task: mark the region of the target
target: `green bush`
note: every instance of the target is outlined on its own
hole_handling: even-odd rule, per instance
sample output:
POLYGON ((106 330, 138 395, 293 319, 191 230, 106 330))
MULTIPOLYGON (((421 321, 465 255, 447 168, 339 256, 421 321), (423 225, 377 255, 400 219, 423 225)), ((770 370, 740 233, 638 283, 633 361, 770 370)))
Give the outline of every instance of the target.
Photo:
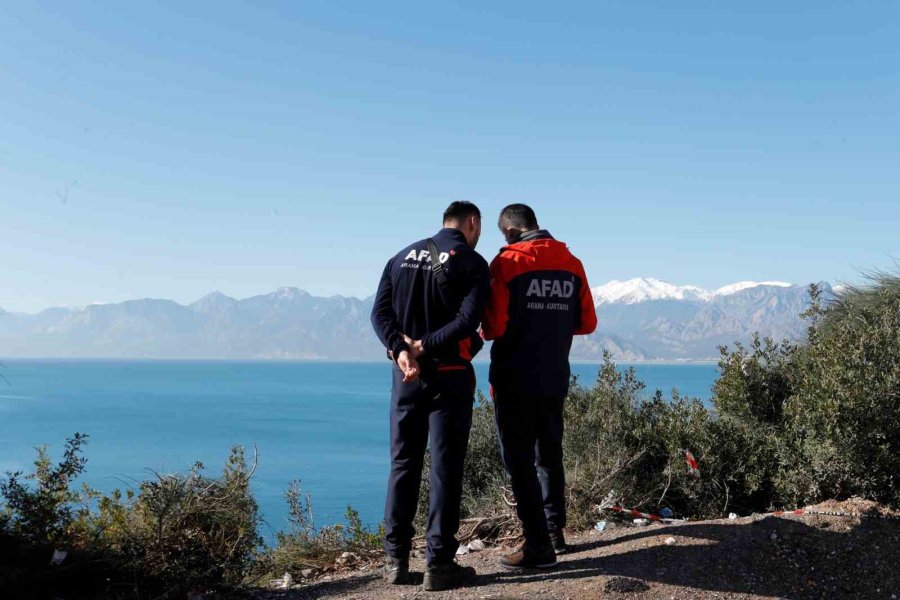
POLYGON ((766 438, 771 459, 760 466, 759 476, 768 479, 770 503, 779 506, 793 506, 856 496, 895 505, 900 504, 900 420, 900 276, 881 274, 873 277, 870 285, 851 289, 827 303, 818 285, 810 287, 811 305, 806 314, 810 325, 805 344, 754 342, 751 353, 738 345, 733 351, 723 350, 714 402, 723 420, 734 422, 766 438))
POLYGON ((808 344, 797 350, 793 370, 795 393, 785 406, 788 414, 787 433, 799 459, 782 478, 785 496, 805 501, 831 497, 843 498, 853 495, 895 505, 900 504, 900 382, 900 276, 882 274, 874 276, 870 286, 849 289, 830 305, 818 311, 818 293, 814 288, 813 318, 808 344))
POLYGON ((348 505, 345 513, 346 525, 338 524, 317 528, 314 521, 311 497, 302 493, 299 480, 290 484, 285 496, 289 509, 289 531, 278 533, 275 546, 268 549, 258 562, 255 569, 258 579, 271 575, 279 575, 285 572, 296 574, 307 568, 315 569, 331 564, 345 552, 352 552, 362 556, 380 550, 382 545, 383 526, 373 530, 363 524, 357 511, 348 505))
POLYGON ((197 463, 187 474, 161 475, 141 483, 137 494, 130 494, 123 500, 120 493, 101 499, 98 519, 110 528, 105 530, 105 540, 122 559, 130 572, 139 572, 145 586, 164 589, 214 588, 239 584, 247 575, 261 541, 258 531, 260 521, 249 483, 252 471, 246 463, 243 448, 234 447, 220 477, 214 478, 203 475, 203 464, 197 463))
POLYGON ((86 597, 179 597, 192 588, 223 589, 241 583, 249 572, 261 542, 258 534, 259 516, 248 484, 253 471, 247 466, 242 449, 235 446, 220 478, 205 477, 199 463, 186 474, 156 476, 153 480, 142 482, 137 491, 115 492, 107 496, 85 487, 78 493, 71 489, 72 481, 84 471, 86 461, 81 455, 86 436, 77 434, 67 442, 63 459, 56 467, 52 466, 45 448, 39 448, 34 474, 10 473, 0 485, 3 518, 0 533, 0 589, 22 590, 22 597, 48 597, 56 593, 79 591, 86 597), (50 555, 56 549, 68 551, 63 567, 49 566, 50 555))
POLYGON ((87 443, 88 435, 77 433, 66 442, 62 460, 54 467, 45 446, 39 447, 34 472, 25 476, 22 472, 7 473, 6 481, 0 481, 0 495, 4 499, 5 509, 2 523, 6 531, 33 545, 72 544, 78 516, 83 515, 84 508, 77 512, 75 507, 85 498, 83 494, 70 489, 70 482, 83 473, 87 461, 81 455, 83 446, 87 443), (27 483, 34 481, 33 487, 27 483))
POLYGON ((750 423, 762 425, 782 425, 784 405, 792 391, 790 366, 797 347, 786 341, 777 344, 770 338, 761 339, 754 333, 749 350, 738 342, 733 350, 720 347, 719 376, 714 385, 714 404, 719 414, 750 423))
POLYGON ((89 436, 77 434, 66 442, 62 460, 54 466, 46 447, 38 447, 33 472, 26 475, 21 472, 8 473, 0 483, 0 591, 16 590, 21 598, 47 598, 53 590, 79 591, 101 589, 105 586, 104 570, 112 572, 97 565, 107 557, 95 542, 98 533, 90 518, 89 501, 95 492, 86 487, 79 491, 72 488, 74 480, 83 473, 86 462, 81 453, 89 436), (68 551, 67 569, 55 569, 48 564, 56 549, 68 551))
POLYGON ((594 389, 574 385, 566 401, 564 450, 567 481, 569 521, 575 527, 585 527, 597 518, 596 506, 612 489, 620 503, 654 512, 666 507, 683 516, 716 517, 731 508, 744 508, 755 503, 763 487, 762 478, 756 477, 767 446, 765 438, 752 430, 715 419, 699 400, 682 398, 675 389, 668 400, 657 390, 648 400, 633 368, 621 372, 606 354, 594 389), (690 475, 685 456, 687 449, 700 461, 702 476, 698 479, 690 475))

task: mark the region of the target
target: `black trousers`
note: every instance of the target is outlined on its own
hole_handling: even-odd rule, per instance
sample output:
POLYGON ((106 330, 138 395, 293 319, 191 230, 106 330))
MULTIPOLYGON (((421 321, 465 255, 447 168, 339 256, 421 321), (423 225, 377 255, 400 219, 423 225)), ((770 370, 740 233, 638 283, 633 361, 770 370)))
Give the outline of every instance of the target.
POLYGON ((562 444, 563 434, 563 398, 541 398, 505 393, 502 388, 494 385, 494 399, 495 415, 503 460, 510 476, 513 490, 517 503, 517 514, 522 523, 527 546, 537 549, 549 545, 549 529, 562 529, 566 526, 565 485, 562 444))
POLYGON ((389 478, 385 510, 385 552, 390 556, 404 558, 409 554, 414 533, 413 522, 417 509, 424 455, 430 436, 429 513, 426 532, 426 560, 429 565, 452 562, 459 545, 455 537, 459 526, 463 470, 472 418, 475 378, 471 364, 465 363, 426 369, 417 381, 405 384, 400 370, 394 366, 390 422, 391 469, 389 478))

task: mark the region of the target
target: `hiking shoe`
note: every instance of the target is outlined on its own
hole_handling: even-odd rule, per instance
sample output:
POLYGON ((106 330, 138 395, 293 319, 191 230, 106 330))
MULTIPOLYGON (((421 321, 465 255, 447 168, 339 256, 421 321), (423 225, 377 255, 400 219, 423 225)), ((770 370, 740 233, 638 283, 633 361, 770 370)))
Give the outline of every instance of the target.
POLYGON ((555 530, 551 529, 549 534, 552 547, 556 555, 566 554, 569 550, 565 538, 564 533, 562 529, 557 529, 555 530))
POLYGON ((453 561, 445 564, 431 565, 427 566, 424 576, 423 586, 425 591, 439 591, 454 588, 470 582, 474 580, 476 575, 475 569, 471 567, 464 567, 453 561))
POLYGON ((398 585, 408 583, 410 579, 409 568, 409 562, 407 558, 401 558, 386 556, 382 572, 384 578, 389 584, 398 585))
POLYGON ((509 570, 532 569, 547 569, 556 566, 556 555, 552 546, 547 546, 539 551, 535 551, 527 546, 524 546, 512 554, 502 557, 500 562, 501 566, 509 570))

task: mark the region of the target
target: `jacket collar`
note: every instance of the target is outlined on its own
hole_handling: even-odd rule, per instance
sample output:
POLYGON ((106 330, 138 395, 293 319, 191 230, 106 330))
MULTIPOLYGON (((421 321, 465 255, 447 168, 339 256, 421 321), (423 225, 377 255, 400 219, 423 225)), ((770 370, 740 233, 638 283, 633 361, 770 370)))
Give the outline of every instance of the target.
POLYGON ((465 236, 460 230, 453 228, 443 228, 433 237, 448 237, 463 243, 467 243, 465 236))
POLYGON ((521 235, 519 241, 532 241, 540 239, 554 239, 552 235, 547 230, 543 229, 532 230, 521 235))

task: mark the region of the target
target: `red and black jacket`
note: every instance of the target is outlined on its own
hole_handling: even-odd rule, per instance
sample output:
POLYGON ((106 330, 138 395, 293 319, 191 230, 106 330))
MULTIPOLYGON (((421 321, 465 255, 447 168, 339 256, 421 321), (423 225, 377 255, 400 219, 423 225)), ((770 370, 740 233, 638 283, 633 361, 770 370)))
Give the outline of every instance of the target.
POLYGON ((569 355, 574 335, 592 334, 597 325, 595 307, 582 263, 571 253, 565 244, 554 239, 547 231, 540 230, 523 235, 521 241, 503 247, 490 266, 492 279, 490 296, 482 326, 485 340, 495 340, 491 352, 490 380, 492 387, 507 394, 559 398, 567 394, 570 375, 569 355))

